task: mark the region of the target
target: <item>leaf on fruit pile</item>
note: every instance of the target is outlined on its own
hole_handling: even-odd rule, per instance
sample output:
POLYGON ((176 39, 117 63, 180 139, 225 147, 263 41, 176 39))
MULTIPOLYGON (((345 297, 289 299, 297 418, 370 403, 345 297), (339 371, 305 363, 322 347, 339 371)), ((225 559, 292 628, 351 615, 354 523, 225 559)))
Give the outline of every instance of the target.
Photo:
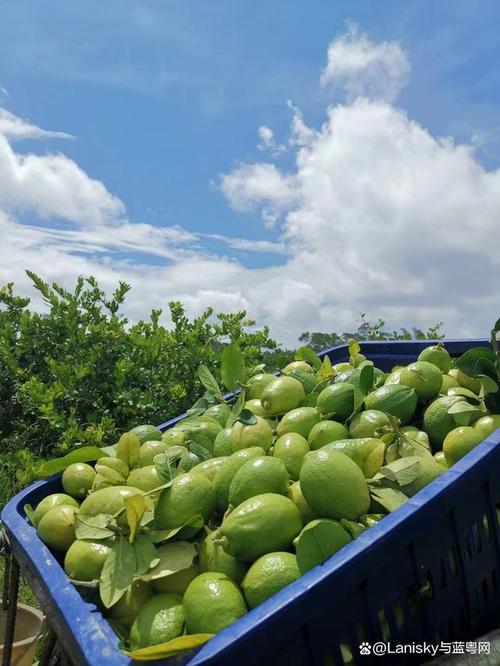
POLYGON ((322 361, 312 349, 305 346, 298 349, 295 354, 295 359, 297 360, 304 361, 308 363, 312 366, 314 370, 318 371, 322 366, 322 361))
POLYGON ((114 545, 105 561, 101 574, 99 587, 101 600, 105 608, 109 608, 119 600, 130 586, 136 573, 136 556, 134 548, 125 537, 120 537, 114 545))
POLYGON ((328 355, 325 355, 321 367, 317 370, 316 375, 320 381, 327 380, 335 376, 335 372, 332 365, 331 361, 328 355))
MULTIPOLYGON (((188 440, 187 444, 188 444, 189 451, 193 453, 199 457, 203 461, 210 459, 213 457, 211 452, 206 448, 197 442, 196 441, 188 440)), ((204 438, 209 442, 208 438, 204 438)))
POLYGON ((134 541, 137 529, 143 517, 146 510, 146 502, 143 495, 136 494, 124 497, 124 502, 126 519, 130 530, 129 540, 132 544, 134 541))
POLYGON ((388 479, 396 483, 400 486, 404 486, 414 481, 418 476, 421 470, 421 462, 418 456, 409 456, 407 457, 401 458, 381 468, 380 473, 388 479))
POLYGON ((247 377, 247 373, 244 358, 239 346, 235 343, 231 343, 222 350, 221 359, 221 375, 224 384, 229 391, 235 391, 241 385, 245 384, 247 377))
POLYGON ((60 458, 53 459, 42 464, 35 472, 35 477, 40 478, 45 477, 62 472, 70 465, 76 463, 82 463, 91 462, 103 457, 107 457, 107 454, 100 448, 92 446, 85 446, 77 449, 60 458))
POLYGON ((159 563, 159 559, 156 548, 150 540, 145 535, 138 535, 133 545, 134 547, 136 558, 136 575, 142 575, 147 573, 148 571, 159 563))
POLYGON ((249 376, 254 376, 254 375, 262 373, 265 369, 265 367, 266 367, 264 363, 254 366, 251 370, 250 369, 249 376))
MULTIPOLYGON (((479 347, 476 347, 468 350, 457 359, 456 359, 455 364, 457 368, 470 377, 474 377, 479 373, 484 373, 485 368, 491 367, 488 364, 484 364, 484 361, 489 361, 494 371, 494 366, 496 359, 495 352, 491 349, 479 347)), ((484 374, 490 374, 488 372, 484 374)), ((496 375, 496 371, 495 374, 492 378, 496 375)))
POLYGON ((253 425, 257 424, 257 417, 248 409, 243 409, 236 420, 246 426, 253 425))
POLYGON ((213 634, 189 634, 178 637, 167 642, 150 647, 133 650, 125 650, 132 659, 138 661, 150 661, 168 658, 186 651, 191 650, 205 643, 213 637, 213 634))
POLYGON ((202 397, 194 403, 194 404, 191 408, 187 410, 186 414, 190 416, 198 416, 203 414, 209 406, 208 400, 204 397, 202 397))
POLYGON ((354 539, 358 536, 363 532, 366 531, 366 527, 360 523, 356 522, 346 519, 341 519, 340 522, 344 529, 348 532, 352 539, 354 539))
POLYGON ((388 487, 370 487, 370 494, 374 500, 384 507, 387 511, 392 512, 407 501, 408 497, 398 490, 388 487))
POLYGON ((225 427, 228 428, 232 427, 232 426, 237 419, 241 413, 244 407, 246 400, 246 394, 244 389, 242 389, 236 401, 232 407, 231 411, 226 421, 225 427))
POLYGON ((197 552, 196 546, 192 543, 185 541, 178 541, 159 546, 157 549, 157 555, 160 560, 158 564, 145 574, 141 576, 141 580, 148 581, 163 578, 182 570, 189 568, 192 564, 197 552))
POLYGON ((154 543, 161 543, 170 539, 177 535, 182 529, 189 527, 198 530, 202 528, 204 523, 204 519, 202 515, 196 515, 189 519, 182 525, 178 527, 167 530, 153 530, 147 533, 148 538, 154 543))
POLYGON ((350 357, 355 357, 357 354, 361 353, 361 348, 359 344, 356 340, 350 338, 349 342, 348 349, 350 357))
POLYGON ((458 426, 465 426, 469 425, 477 414, 485 411, 465 401, 458 401, 452 404, 448 410, 448 414, 452 415, 454 420, 458 426))
POLYGON ((374 377, 374 365, 363 365, 360 372, 359 381, 359 385, 365 396, 373 389, 374 377))
POLYGON ((115 531, 110 527, 117 524, 114 523, 112 515, 108 514, 100 514, 93 516, 79 513, 76 515, 75 526, 75 534, 77 538, 83 540, 87 539, 92 540, 101 540, 109 538, 115 535, 115 531))
POLYGON ((198 376, 200 381, 205 388, 212 394, 221 401, 223 401, 223 397, 219 386, 217 381, 207 366, 202 363, 198 368, 198 376))
POLYGON ((36 527, 35 522, 34 515, 34 511, 31 505, 26 503, 23 507, 23 509, 32 525, 36 527))
POLYGON ((117 457, 126 463, 131 470, 135 466, 139 458, 141 444, 139 439, 136 434, 130 431, 123 434, 120 438, 117 445, 116 457, 117 457))

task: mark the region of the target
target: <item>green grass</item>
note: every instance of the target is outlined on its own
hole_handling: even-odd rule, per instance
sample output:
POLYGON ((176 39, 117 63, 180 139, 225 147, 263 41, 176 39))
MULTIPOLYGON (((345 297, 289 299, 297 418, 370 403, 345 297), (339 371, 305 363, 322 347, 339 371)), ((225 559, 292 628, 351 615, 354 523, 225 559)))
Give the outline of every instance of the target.
MULTIPOLYGON (((24 579, 21 574, 19 589, 18 602, 38 608, 40 607, 31 589, 24 579)), ((0 558, 0 588, 3 592, 4 576, 5 562, 3 558, 0 558)))

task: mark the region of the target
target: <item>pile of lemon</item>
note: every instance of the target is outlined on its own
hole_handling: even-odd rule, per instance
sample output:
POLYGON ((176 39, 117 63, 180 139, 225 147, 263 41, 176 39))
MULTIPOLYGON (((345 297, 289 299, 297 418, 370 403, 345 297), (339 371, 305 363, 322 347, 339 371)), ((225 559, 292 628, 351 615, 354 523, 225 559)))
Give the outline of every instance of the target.
POLYGON ((129 651, 168 643, 187 635, 208 639, 327 559, 445 471, 500 426, 500 415, 487 412, 479 381, 452 367, 452 358, 441 344, 426 348, 415 362, 385 374, 358 352, 348 362, 322 368, 322 373, 305 360, 293 361, 277 375, 260 372, 247 379, 242 416, 231 419, 234 408, 228 401, 210 405, 202 414, 190 415, 163 433, 152 426, 139 426, 129 433, 137 447, 133 456, 127 446, 110 447, 94 466, 82 462, 69 465, 62 475, 63 492, 46 497, 30 516, 40 536, 50 548, 64 554, 64 570, 73 581, 103 586, 103 571, 107 575, 102 609, 129 651), (113 577, 115 568, 126 566, 120 557, 137 557, 135 568, 121 587, 113 577), (135 523, 130 497, 142 496, 135 523), (368 381, 370 389, 365 395, 360 388, 368 381))

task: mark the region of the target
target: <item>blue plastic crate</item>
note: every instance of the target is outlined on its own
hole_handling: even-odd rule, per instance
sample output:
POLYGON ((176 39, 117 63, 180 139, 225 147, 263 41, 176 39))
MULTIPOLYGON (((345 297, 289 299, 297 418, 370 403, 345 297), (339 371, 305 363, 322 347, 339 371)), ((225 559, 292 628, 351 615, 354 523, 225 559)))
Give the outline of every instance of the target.
MULTIPOLYGON (((389 631, 392 644, 416 643, 471 639, 500 625, 500 433, 499 429, 449 470, 377 525, 361 535, 322 565, 317 567, 216 636, 194 654, 174 658, 167 662, 195 666, 208 664, 227 665, 340 665, 344 663, 339 645, 349 645, 357 663, 368 664, 372 657, 358 657, 358 645, 365 640, 372 644, 384 640, 384 631, 389 631)), ((76 665, 103 666, 126 666, 133 663, 117 649, 118 640, 95 606, 85 602, 66 576, 57 560, 41 542, 27 521, 22 507, 26 502, 34 505, 46 495, 61 490, 59 476, 34 484, 13 498, 4 508, 1 516, 11 541, 13 551, 70 658, 76 665)), ((416 342, 363 342, 363 353, 383 369, 389 370, 393 365, 411 362, 430 341, 416 342)), ((487 340, 444 341, 452 355, 459 355, 472 346, 488 346, 487 340)), ((418 663, 428 659, 428 655, 406 657, 385 655, 374 659, 374 663, 418 663)), ((346 345, 325 351, 334 362, 345 360, 348 354, 346 345)), ((162 424, 162 430, 177 422, 178 418, 162 424)))

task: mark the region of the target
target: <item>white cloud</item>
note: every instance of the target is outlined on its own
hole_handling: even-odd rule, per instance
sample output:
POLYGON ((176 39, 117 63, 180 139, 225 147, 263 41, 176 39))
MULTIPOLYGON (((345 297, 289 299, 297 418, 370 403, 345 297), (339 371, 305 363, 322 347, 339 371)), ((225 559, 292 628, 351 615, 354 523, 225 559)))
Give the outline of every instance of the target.
POLYGON ((327 63, 321 75, 321 85, 328 85, 339 86, 344 89, 349 98, 353 99, 359 96, 390 101, 394 100, 402 87, 406 84, 409 77, 410 69, 408 58, 398 43, 394 42, 384 42, 377 44, 371 41, 365 34, 360 34, 357 24, 350 24, 346 32, 331 42, 328 49, 327 63))
POLYGON ((271 153, 271 155, 276 156, 286 151, 286 146, 283 145, 276 142, 273 130, 266 126, 261 126, 258 130, 258 134, 260 140, 257 146, 259 150, 264 151, 271 153))
POLYGON ((228 200, 233 208, 238 211, 248 211, 253 209, 257 203, 262 204, 262 211, 266 224, 272 226, 280 214, 292 204, 294 197, 294 178, 280 172, 274 164, 268 163, 257 163, 255 164, 243 164, 228 174, 222 176, 220 182, 220 189, 228 200))
MULTIPOLYGON (((0 135, 3 135, 11 140, 26 139, 46 139, 50 138, 67 139, 73 138, 71 135, 63 132, 49 131, 40 128, 32 124, 28 121, 20 118, 16 116, 4 108, 0 108, 0 135)), ((8 93, 4 88, 0 87, 0 94, 9 97, 8 93)))

